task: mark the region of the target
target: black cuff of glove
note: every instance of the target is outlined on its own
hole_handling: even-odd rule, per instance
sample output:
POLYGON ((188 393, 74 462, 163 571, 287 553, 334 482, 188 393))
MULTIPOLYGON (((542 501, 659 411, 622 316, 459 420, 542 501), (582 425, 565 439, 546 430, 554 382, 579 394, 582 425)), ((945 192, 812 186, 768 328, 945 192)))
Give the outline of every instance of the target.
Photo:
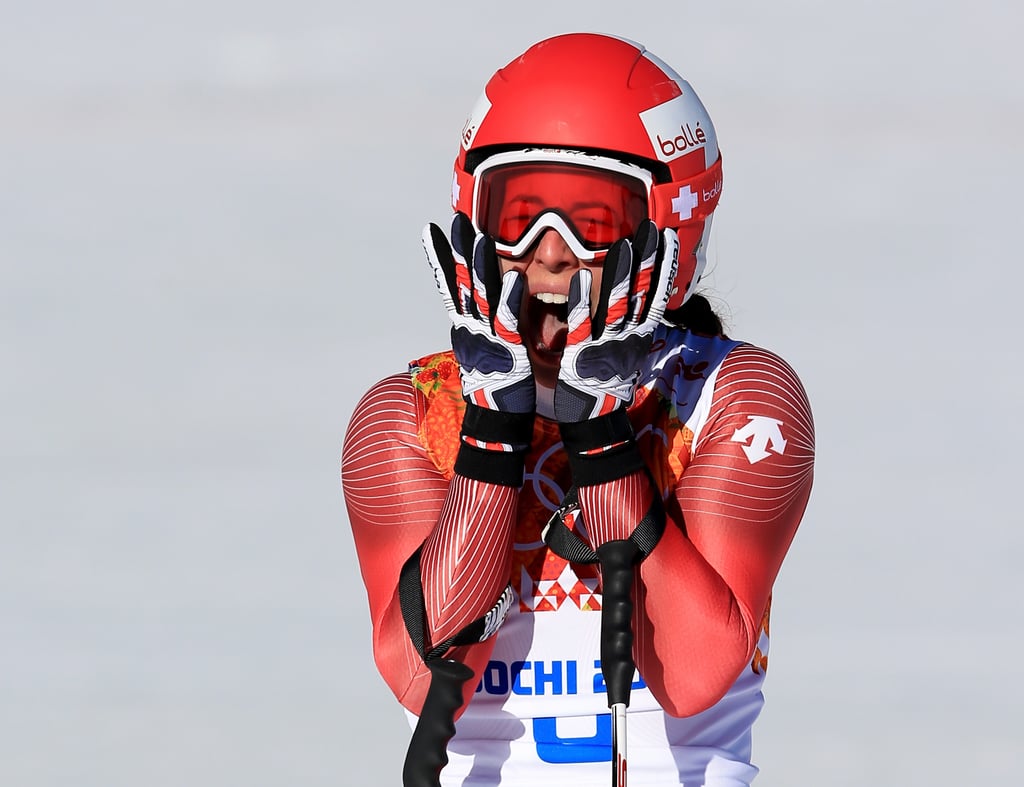
POLYGON ((461 429, 461 436, 473 438, 484 442, 509 444, 515 449, 527 450, 531 442, 535 416, 534 412, 524 413, 508 413, 489 409, 467 402, 461 429))
POLYGON ((517 488, 523 485, 526 450, 509 452, 483 449, 463 442, 458 451, 454 467, 455 472, 465 477, 486 483, 517 488))
POLYGON ((645 464, 635 441, 633 427, 624 409, 618 409, 607 415, 581 422, 559 424, 560 432, 568 457, 574 483, 580 486, 592 486, 621 478, 644 468, 645 464), (606 446, 615 446, 604 451, 587 453, 606 446))

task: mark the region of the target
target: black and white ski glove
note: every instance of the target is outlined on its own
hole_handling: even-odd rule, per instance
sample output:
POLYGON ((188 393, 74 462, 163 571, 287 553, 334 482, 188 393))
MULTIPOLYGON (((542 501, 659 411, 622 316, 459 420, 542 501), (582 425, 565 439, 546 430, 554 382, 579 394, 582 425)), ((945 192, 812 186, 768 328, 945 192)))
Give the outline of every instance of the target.
POLYGON ((451 227, 451 242, 439 226, 429 223, 423 233, 423 243, 439 291, 452 324, 451 337, 453 351, 460 368, 463 395, 467 403, 461 434, 462 441, 454 470, 460 474, 486 482, 512 486, 521 486, 525 455, 531 442, 536 400, 535 386, 528 354, 518 330, 518 320, 526 285, 521 275, 513 270, 501 275, 493 240, 475 229, 466 214, 455 213, 451 227))
POLYGON ((651 346, 654 331, 664 314, 678 263, 678 239, 674 229, 659 230, 652 221, 646 220, 633 238, 620 240, 610 248, 603 265, 601 287, 596 308, 591 316, 591 271, 585 268, 573 275, 568 300, 568 336, 561 362, 554 397, 554 410, 577 485, 595 484, 622 477, 644 466, 633 441, 633 431, 625 410, 632 401, 640 371, 651 346))

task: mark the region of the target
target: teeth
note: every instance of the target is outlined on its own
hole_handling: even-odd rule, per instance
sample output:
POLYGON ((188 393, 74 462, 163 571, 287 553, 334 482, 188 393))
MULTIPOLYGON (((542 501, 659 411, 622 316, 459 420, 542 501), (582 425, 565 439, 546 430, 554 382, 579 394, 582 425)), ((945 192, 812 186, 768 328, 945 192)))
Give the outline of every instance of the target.
POLYGON ((567 295, 548 292, 535 293, 534 297, 543 302, 550 304, 563 304, 567 302, 567 295))

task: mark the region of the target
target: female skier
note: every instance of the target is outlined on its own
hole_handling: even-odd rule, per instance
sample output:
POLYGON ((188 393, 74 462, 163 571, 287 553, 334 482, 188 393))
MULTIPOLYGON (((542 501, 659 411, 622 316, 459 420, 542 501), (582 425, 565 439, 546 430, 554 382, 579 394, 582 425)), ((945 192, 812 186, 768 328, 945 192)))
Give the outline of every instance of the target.
POLYGON ((752 781, 751 728, 762 707, 772 586, 805 509, 813 478, 813 423, 805 393, 792 368, 768 350, 728 338, 707 300, 694 292, 704 268, 711 219, 722 190, 722 162, 712 121, 688 82, 637 43, 598 34, 569 34, 538 43, 492 76, 463 129, 453 177, 451 227, 427 226, 423 243, 452 326, 451 349, 424 356, 371 388, 355 409, 342 450, 342 484, 369 603, 377 668, 417 725, 405 771, 406 784, 605 787, 626 782, 618 712, 628 703, 629 781, 634 786, 677 784, 738 787, 752 781))

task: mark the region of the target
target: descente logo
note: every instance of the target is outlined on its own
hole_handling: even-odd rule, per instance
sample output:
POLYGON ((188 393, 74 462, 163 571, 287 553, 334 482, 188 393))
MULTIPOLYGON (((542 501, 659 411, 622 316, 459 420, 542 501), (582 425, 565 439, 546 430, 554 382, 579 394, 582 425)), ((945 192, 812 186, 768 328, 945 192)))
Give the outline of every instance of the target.
POLYGON ((680 124, 679 128, 681 133, 676 136, 663 139, 661 134, 657 134, 657 142, 664 157, 671 157, 683 152, 690 148, 700 147, 706 144, 706 136, 704 130, 700 126, 700 121, 697 121, 693 129, 688 122, 684 125, 680 124))

